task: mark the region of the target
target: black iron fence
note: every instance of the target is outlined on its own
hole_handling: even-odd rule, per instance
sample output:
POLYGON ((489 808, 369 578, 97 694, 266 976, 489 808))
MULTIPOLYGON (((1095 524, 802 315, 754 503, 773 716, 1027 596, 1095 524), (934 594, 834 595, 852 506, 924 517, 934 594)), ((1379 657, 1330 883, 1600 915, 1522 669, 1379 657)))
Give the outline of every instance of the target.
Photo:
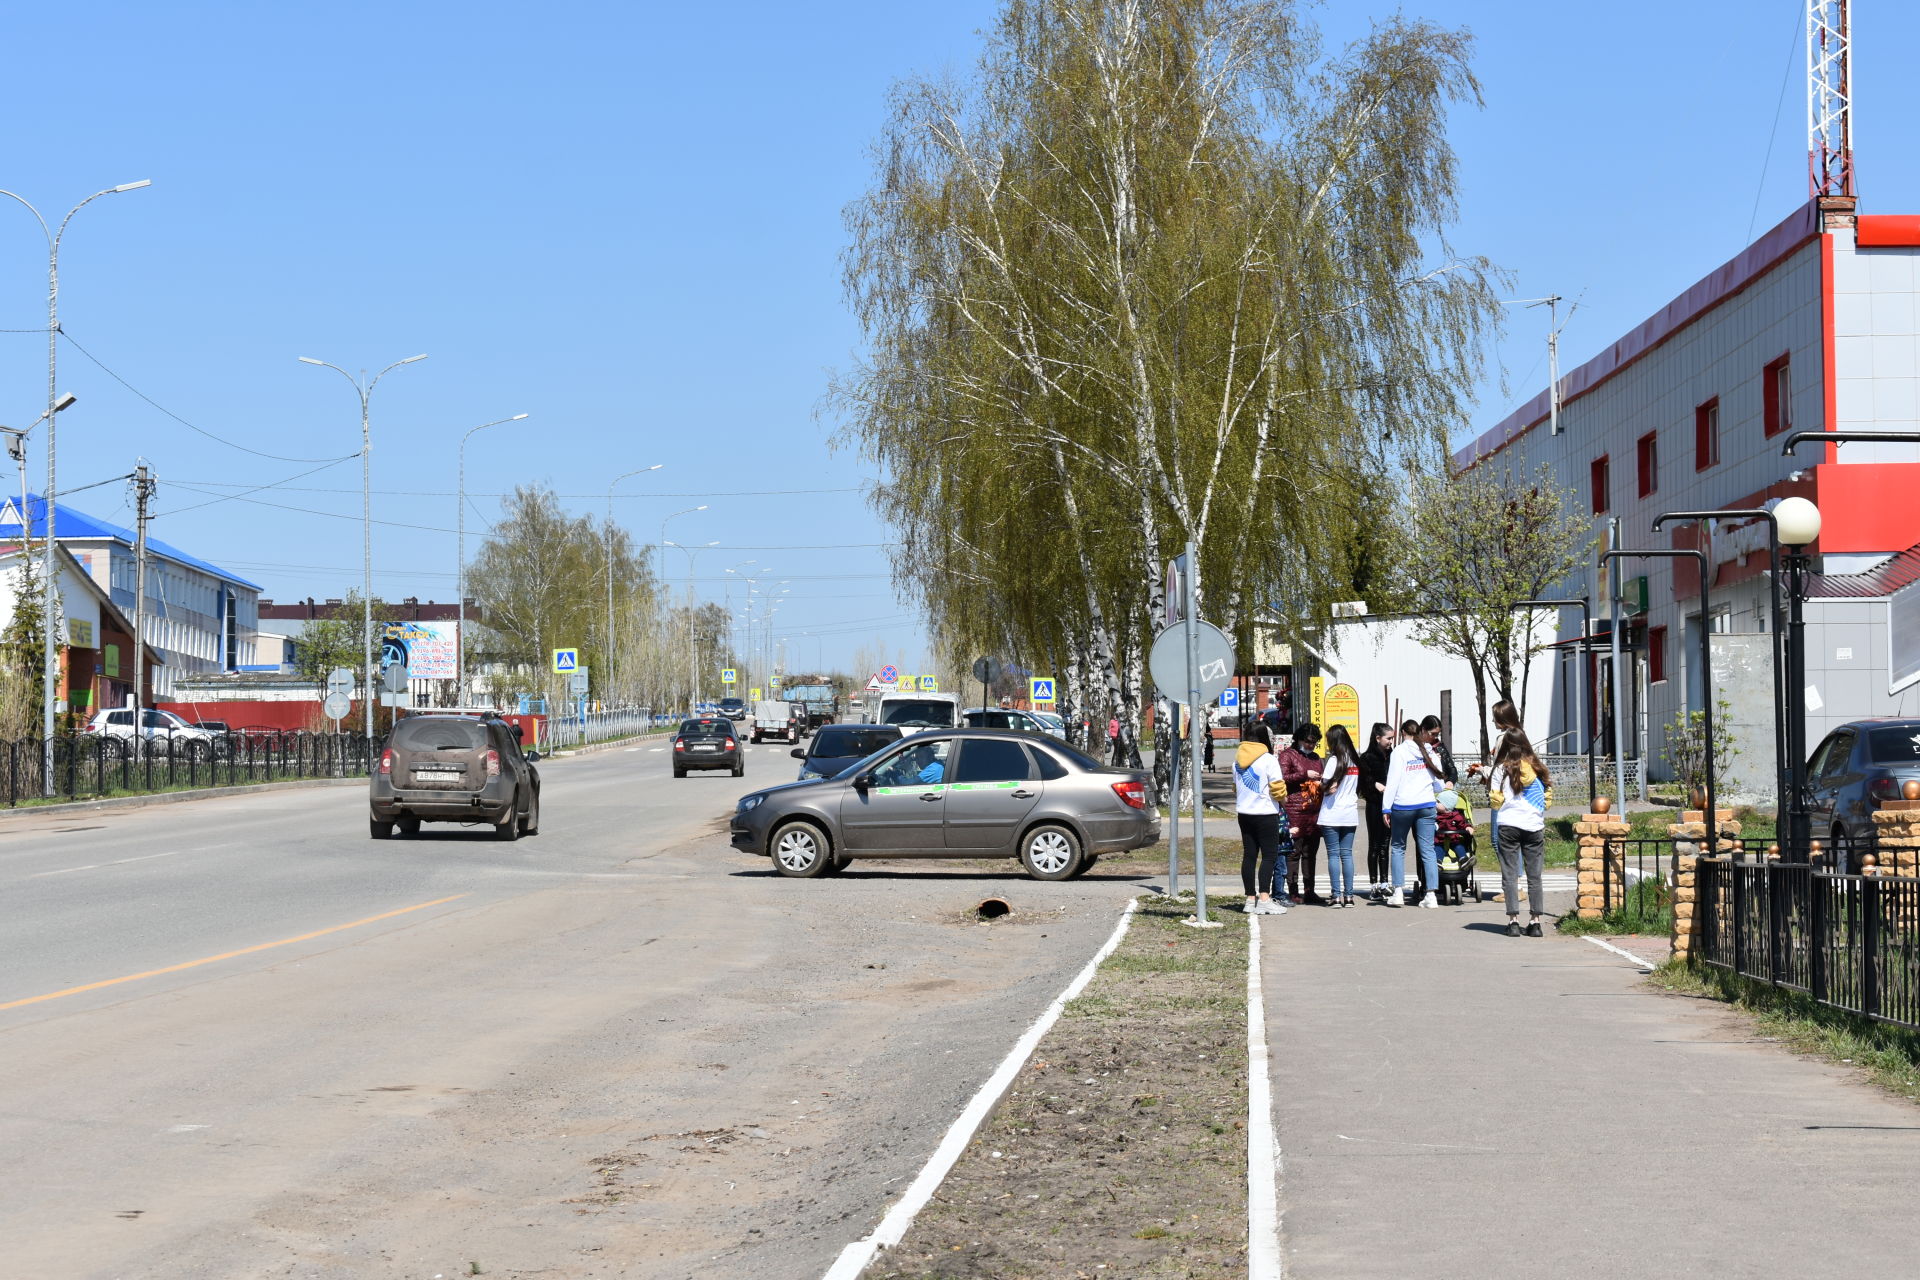
POLYGON ((137 740, 90 733, 56 736, 52 743, 52 773, 48 775, 46 743, 38 738, 1 743, 6 806, 44 799, 92 799, 118 795, 288 780, 366 776, 371 756, 368 740, 363 735, 280 731, 260 731, 137 740))
POLYGON ((1847 873, 1841 858, 1820 859, 1820 853, 1859 855, 1860 850, 1815 850, 1813 861, 1701 859, 1695 866, 1695 957, 1706 964, 1808 995, 1829 1006, 1906 1027, 1920 1027, 1920 880, 1909 876, 1847 873))
POLYGON ((1667 872, 1672 862, 1673 842, 1671 838, 1609 838, 1605 841, 1601 863, 1602 916, 1614 922, 1639 926, 1638 931, 1664 931, 1671 920, 1672 893, 1667 872))

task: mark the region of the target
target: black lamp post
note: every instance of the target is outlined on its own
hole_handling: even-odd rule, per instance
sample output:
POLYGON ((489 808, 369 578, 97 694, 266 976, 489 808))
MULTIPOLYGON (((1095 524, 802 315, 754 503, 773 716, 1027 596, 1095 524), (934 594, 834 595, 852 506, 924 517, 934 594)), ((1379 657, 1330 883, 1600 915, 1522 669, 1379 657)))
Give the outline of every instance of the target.
MULTIPOLYGON (((1592 700, 1592 679, 1583 663, 1582 668, 1582 692, 1584 698, 1582 716, 1586 730, 1585 750, 1589 788, 1589 808, 1597 797, 1597 775, 1593 744, 1596 737, 1593 712, 1598 708, 1592 700)), ((1583 650, 1590 642, 1590 606, 1586 599, 1537 599, 1517 602, 1510 607, 1510 612, 1522 609, 1576 607, 1581 610, 1582 624, 1581 640, 1583 650)), ((1626 797, 1621 796, 1621 809, 1625 812, 1626 797)))
POLYGON ((1785 721, 1786 698, 1783 693, 1787 676, 1783 664, 1783 637, 1779 581, 1782 564, 1780 550, 1780 527, 1774 511, 1764 508, 1662 513, 1651 524, 1656 533, 1666 521, 1753 518, 1764 519, 1768 522, 1771 575, 1769 589, 1773 660, 1774 745, 1776 784, 1775 830, 1779 839, 1788 841, 1790 829, 1787 820, 1790 809, 1791 772, 1787 762, 1791 758, 1785 721))
POLYGON ((1704 762, 1705 770, 1705 853, 1717 854, 1713 693, 1713 684, 1711 671, 1710 586, 1707 557, 1704 552, 1697 549, 1637 549, 1606 551, 1601 556, 1602 565, 1613 559, 1694 559, 1698 564, 1700 573, 1701 639, 1704 762))

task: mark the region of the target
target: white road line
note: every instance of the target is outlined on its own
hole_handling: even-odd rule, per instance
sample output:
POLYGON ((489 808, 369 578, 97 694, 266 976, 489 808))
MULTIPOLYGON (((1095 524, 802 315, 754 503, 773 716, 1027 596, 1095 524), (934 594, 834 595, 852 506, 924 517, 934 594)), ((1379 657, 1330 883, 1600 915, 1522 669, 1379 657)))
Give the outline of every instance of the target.
POLYGON ((66 868, 38 873, 34 873, 25 878, 38 878, 119 865, 158 858, 173 856, 186 851, 169 851, 155 854, 143 855, 117 860, 102 864, 90 864, 83 866, 66 868))
POLYGON ((654 753, 658 753, 665 750, 665 748, 660 747, 656 747, 649 750, 654 753))
POLYGON ((1249 1115, 1247 1130, 1248 1172, 1248 1280, 1279 1280, 1283 1270, 1280 1242, 1280 1217, 1277 1195, 1281 1157, 1273 1127, 1269 1065, 1260 964, 1260 919, 1250 916, 1247 992, 1249 1115))
POLYGON ((1656 967, 1653 963, 1625 950, 1590 935, 1585 935, 1584 940, 1624 958, 1643 970, 1650 972, 1656 967))
POLYGON ((1130 898, 1111 935, 1096 954, 1032 1024, 957 1117, 919 1174, 869 1237, 846 1246, 822 1280, 855 1280, 880 1250, 898 1244, 963 1152, 979 1127, 1048 1030, 1055 1024, 1065 1005, 1083 991, 1105 959, 1113 953, 1125 935, 1138 902, 1130 898))

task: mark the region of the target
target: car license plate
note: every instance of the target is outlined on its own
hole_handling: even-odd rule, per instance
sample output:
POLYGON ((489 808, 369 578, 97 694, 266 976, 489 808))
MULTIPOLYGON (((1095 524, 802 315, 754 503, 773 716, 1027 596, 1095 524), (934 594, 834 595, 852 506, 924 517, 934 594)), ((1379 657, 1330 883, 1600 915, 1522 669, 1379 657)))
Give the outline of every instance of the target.
POLYGON ((708 744, 696 744, 691 749, 696 752, 711 752, 717 749, 714 745, 708 744))
POLYGON ((418 776, 457 776, 464 771, 456 767, 436 766, 429 766, 425 767, 417 767, 412 771, 418 776))

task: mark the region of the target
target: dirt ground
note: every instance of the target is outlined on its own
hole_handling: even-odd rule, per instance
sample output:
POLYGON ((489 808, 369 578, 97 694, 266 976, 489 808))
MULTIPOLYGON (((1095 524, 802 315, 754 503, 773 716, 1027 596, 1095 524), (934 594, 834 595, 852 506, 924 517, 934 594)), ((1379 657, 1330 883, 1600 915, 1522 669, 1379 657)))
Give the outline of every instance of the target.
POLYGON ((1220 912, 1225 928, 1201 932, 1178 923, 1192 908, 1147 898, 1119 949, 1057 1023, 905 1238, 868 1268, 867 1280, 1140 1277, 1220 1280, 1245 1274, 1245 1118, 1247 1109, 1244 993, 1247 929, 1239 912, 1220 912))

